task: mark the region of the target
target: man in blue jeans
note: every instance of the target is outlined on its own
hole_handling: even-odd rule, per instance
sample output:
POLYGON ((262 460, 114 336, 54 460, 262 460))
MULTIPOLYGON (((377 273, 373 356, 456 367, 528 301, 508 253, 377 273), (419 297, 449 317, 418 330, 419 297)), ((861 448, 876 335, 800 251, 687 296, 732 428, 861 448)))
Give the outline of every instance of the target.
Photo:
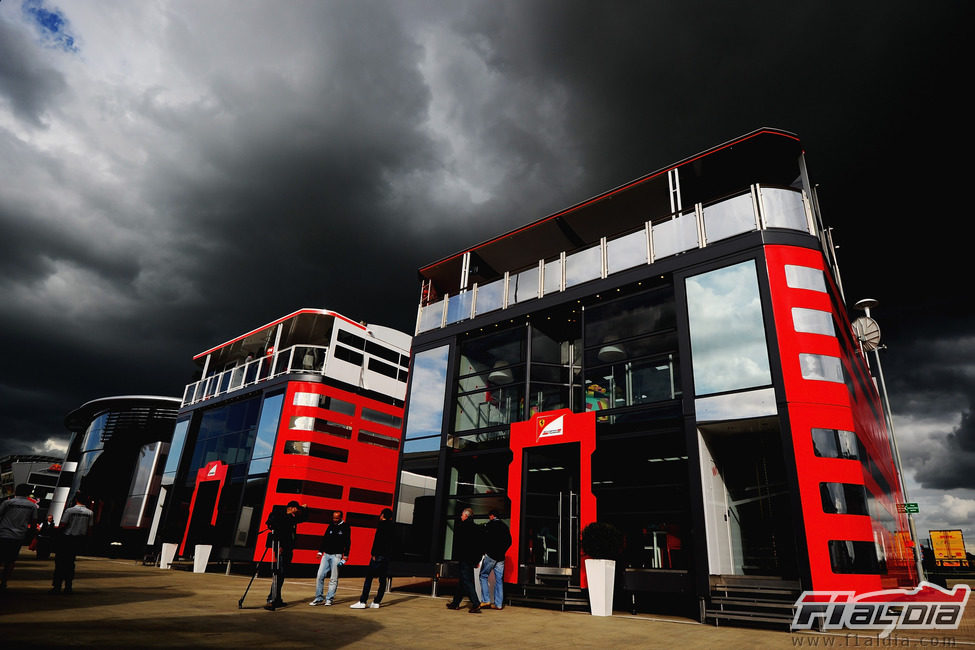
POLYGON ((489 521, 485 527, 484 543, 486 553, 482 560, 479 573, 481 588, 482 608, 493 608, 499 610, 503 608, 503 580, 505 555, 512 542, 510 532, 506 524, 498 518, 499 514, 497 510, 492 510, 489 514, 489 521), (489 589, 489 576, 493 571, 495 582, 493 598, 493 606, 491 602, 491 593, 489 589))
POLYGON ((339 574, 338 567, 346 562, 351 545, 350 526, 343 520, 341 511, 337 510, 332 512, 332 520, 323 536, 318 554, 321 558, 319 569, 316 578, 316 591, 315 598, 309 604, 313 606, 324 605, 328 606, 332 605, 337 588, 339 574), (327 595, 324 595, 324 579, 329 576, 329 585, 327 595))

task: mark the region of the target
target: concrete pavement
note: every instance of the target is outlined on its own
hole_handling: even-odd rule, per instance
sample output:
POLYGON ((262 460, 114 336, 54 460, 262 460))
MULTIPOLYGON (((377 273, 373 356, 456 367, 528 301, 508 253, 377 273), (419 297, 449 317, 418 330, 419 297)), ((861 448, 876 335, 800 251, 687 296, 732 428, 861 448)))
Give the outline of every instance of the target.
POLYGON ((695 648, 884 647, 929 646, 975 648, 975 603, 970 606, 960 630, 901 634, 885 641, 870 636, 800 634, 771 630, 710 626, 685 619, 617 614, 606 619, 585 614, 512 607, 477 615, 445 609, 447 598, 399 588, 409 582, 398 578, 379 609, 351 610, 362 584, 361 578, 348 577, 341 579, 335 606, 311 607, 307 605, 314 593, 314 579, 288 579, 283 590, 287 607, 271 613, 262 609, 270 580, 257 578, 241 610, 237 605, 250 575, 200 574, 146 567, 132 561, 79 557, 74 595, 48 595, 53 562, 36 561, 33 553, 23 552, 6 592, 0 592, 0 646, 199 647, 342 647, 385 648, 498 647, 563 648, 666 647, 695 648))

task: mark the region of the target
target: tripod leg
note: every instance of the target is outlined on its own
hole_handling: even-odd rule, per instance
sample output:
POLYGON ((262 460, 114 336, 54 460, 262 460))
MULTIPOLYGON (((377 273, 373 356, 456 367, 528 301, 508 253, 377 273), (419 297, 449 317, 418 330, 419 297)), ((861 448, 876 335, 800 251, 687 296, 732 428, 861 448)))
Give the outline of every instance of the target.
POLYGON ((238 609, 241 609, 244 601, 254 580, 257 576, 259 572, 261 564, 263 563, 265 558, 267 554, 268 548, 265 548, 265 550, 255 569, 255 573, 251 578, 246 588, 244 593, 240 599, 238 603, 238 609))
POLYGON ((282 566, 280 549, 280 545, 278 541, 274 540, 273 544, 274 562, 274 566, 272 578, 271 593, 272 599, 271 601, 272 609, 278 605, 281 601, 281 593, 280 593, 282 573, 282 566))

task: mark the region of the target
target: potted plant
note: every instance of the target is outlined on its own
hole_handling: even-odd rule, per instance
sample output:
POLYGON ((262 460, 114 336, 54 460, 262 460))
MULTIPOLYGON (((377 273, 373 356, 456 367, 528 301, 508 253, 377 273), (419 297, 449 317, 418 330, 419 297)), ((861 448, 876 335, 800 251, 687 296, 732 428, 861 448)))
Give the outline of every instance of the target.
POLYGON ((623 545, 623 533, 611 524, 604 522, 593 522, 583 530, 581 543, 584 553, 588 556, 585 561, 591 611, 594 616, 608 616, 612 615, 616 559, 621 556, 623 545))

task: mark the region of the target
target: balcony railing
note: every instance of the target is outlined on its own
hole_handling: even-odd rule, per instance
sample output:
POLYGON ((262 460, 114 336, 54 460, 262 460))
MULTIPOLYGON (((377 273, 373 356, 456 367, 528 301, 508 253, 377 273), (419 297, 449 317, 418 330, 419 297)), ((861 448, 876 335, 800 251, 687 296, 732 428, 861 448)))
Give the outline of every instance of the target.
POLYGON ((323 346, 296 345, 279 352, 276 356, 263 357, 209 376, 186 386, 184 391, 182 407, 237 390, 286 373, 325 374, 328 347, 323 346))
POLYGON ((645 223, 641 228, 609 238, 603 237, 598 244, 552 258, 539 260, 537 264, 518 271, 506 271, 501 278, 482 285, 475 284, 470 288, 420 307, 416 327, 417 334, 473 318, 529 300, 560 292, 570 287, 695 249, 747 232, 773 228, 783 228, 816 235, 812 211, 804 192, 792 188, 753 185, 741 193, 707 204, 700 204, 645 223))

